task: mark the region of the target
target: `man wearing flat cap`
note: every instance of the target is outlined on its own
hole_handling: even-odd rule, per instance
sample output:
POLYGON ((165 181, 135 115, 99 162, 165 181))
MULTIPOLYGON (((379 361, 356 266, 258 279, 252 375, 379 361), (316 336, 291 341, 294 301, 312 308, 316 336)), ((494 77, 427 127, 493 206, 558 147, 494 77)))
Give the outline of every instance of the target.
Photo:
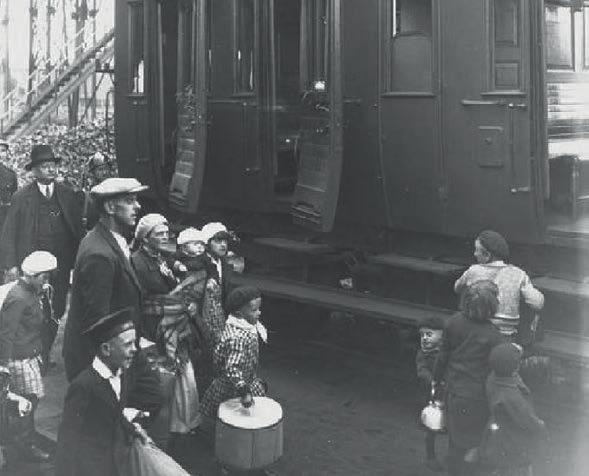
POLYGON ((65 399, 63 413, 58 435, 55 476, 99 476, 121 474, 126 474, 123 469, 133 438, 148 440, 146 433, 134 420, 141 416, 141 409, 135 407, 133 402, 129 400, 129 386, 133 384, 128 378, 128 371, 136 352, 136 334, 133 308, 125 308, 98 319, 83 332, 84 337, 91 341, 95 350, 91 363, 70 383, 65 399))
POLYGON ((82 332, 103 316, 122 308, 131 307, 136 329, 140 332, 140 314, 142 295, 142 289, 130 262, 130 253, 127 239, 131 237, 137 220, 140 207, 136 194, 148 188, 135 179, 127 178, 109 178, 92 188, 91 192, 100 214, 99 221, 81 242, 74 269, 70 309, 65 329, 63 353, 68 381, 72 381, 74 377, 91 363, 95 351, 92 341, 82 332))
MULTIPOLYGON (((17 267, 24 258, 32 252, 38 250, 48 251, 57 258, 57 270, 52 274, 51 283, 54 289, 53 302, 54 319, 59 320, 65 311, 70 272, 73 267, 78 246, 83 233, 82 222, 82 202, 71 188, 55 181, 57 173, 56 165, 61 159, 55 156, 51 147, 47 145, 35 145, 32 149, 29 163, 25 164, 26 169, 32 171, 35 180, 14 194, 4 224, 0 240, 0 257, 3 267, 13 277, 17 275, 17 267)), ((47 321, 44 328, 44 346, 42 354, 45 365, 49 367, 49 354, 58 328, 53 321, 47 321)))
POLYGON ((57 268, 57 260, 51 253, 44 251, 35 251, 24 259, 21 266, 22 276, 8 292, 0 310, 0 364, 7 366, 10 371, 10 390, 29 400, 32 405, 32 411, 19 422, 17 432, 21 455, 27 459, 35 461, 46 461, 50 456, 34 444, 35 427, 34 422, 34 414, 38 403, 45 393, 41 372, 42 326, 45 318, 41 304, 41 297, 44 285, 48 284, 50 273, 57 268))
POLYGON ((12 195, 16 192, 18 184, 17 175, 14 170, 7 166, 9 149, 8 143, 4 142, 0 142, 0 228, 2 227, 11 201, 12 195))

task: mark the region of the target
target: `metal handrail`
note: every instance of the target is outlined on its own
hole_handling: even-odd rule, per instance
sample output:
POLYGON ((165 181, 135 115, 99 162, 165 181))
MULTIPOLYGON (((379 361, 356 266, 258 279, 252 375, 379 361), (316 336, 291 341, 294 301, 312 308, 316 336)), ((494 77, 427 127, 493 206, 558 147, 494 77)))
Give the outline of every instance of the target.
POLYGON ((15 115, 19 117, 30 112, 39 103, 36 99, 40 98, 46 93, 51 90, 54 85, 60 83, 65 77, 69 73, 85 62, 93 55, 109 43, 114 37, 114 28, 112 28, 104 34, 101 40, 90 48, 86 47, 89 41, 85 39, 86 30, 92 25, 88 24, 83 28, 68 42, 74 44, 76 55, 73 62, 70 64, 69 58, 65 58, 62 62, 57 64, 43 75, 39 78, 42 73, 37 70, 30 74, 27 80, 27 84, 33 84, 34 86, 17 96, 18 91, 16 89, 7 94, 0 102, 0 111, 5 111, 0 113, 0 133, 4 130, 4 122, 7 118, 10 123, 15 115), (84 39, 81 43, 76 45, 77 40, 81 35, 84 39), (8 101, 8 107, 4 106, 8 101))
POLYGON ((66 57, 60 63, 56 63, 52 68, 47 71, 43 71, 35 70, 27 77, 26 82, 27 86, 31 83, 31 88, 24 91, 15 89, 9 92, 5 97, 0 100, 0 124, 2 124, 7 118, 10 122, 20 108, 29 109, 34 99, 58 82, 63 79, 68 70, 74 69, 87 60, 88 54, 83 54, 97 51, 105 45, 114 37, 114 27, 107 31, 99 42, 89 46, 92 23, 88 23, 71 38, 67 45, 68 49, 71 47, 70 51, 74 51, 74 61, 70 64, 70 59, 66 57), (80 37, 83 39, 79 42, 80 37))

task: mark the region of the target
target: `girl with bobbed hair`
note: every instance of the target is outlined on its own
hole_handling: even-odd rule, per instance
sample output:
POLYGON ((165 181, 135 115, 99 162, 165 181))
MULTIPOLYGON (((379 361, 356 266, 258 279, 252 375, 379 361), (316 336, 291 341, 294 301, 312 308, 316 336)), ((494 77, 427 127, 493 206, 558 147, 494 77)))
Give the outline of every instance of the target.
POLYGON ((504 337, 490 320, 495 314, 498 303, 498 287, 491 281, 485 280, 474 283, 465 290, 462 311, 449 319, 446 325, 439 354, 434 367, 434 382, 446 381, 447 426, 449 437, 448 464, 448 474, 453 475, 467 474, 464 465, 464 456, 469 449, 478 446, 484 428, 489 416, 485 392, 485 381, 489 372, 488 357, 493 348, 504 341, 504 337))

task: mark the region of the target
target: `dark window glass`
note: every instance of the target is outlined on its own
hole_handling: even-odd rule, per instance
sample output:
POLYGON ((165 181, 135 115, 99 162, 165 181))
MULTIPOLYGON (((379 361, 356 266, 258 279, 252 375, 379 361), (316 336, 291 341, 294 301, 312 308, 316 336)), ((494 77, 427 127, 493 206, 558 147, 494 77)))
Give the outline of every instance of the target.
POLYGON ((192 84, 194 71, 193 70, 194 47, 193 20, 193 10, 191 5, 181 6, 180 13, 179 36, 179 46, 181 49, 179 58, 180 62, 179 66, 180 70, 179 80, 182 87, 192 84))
POLYGON ((131 93, 136 94, 145 94, 145 73, 144 50, 144 17, 143 4, 138 2, 133 2, 129 4, 129 77, 128 88, 131 93))
POLYGON ((432 0, 390 0, 390 26, 388 31, 390 35, 389 65, 390 69, 388 90, 393 91, 429 92, 432 88, 432 0))
POLYGON ((555 69, 574 69, 573 44, 573 17, 571 7, 547 4, 545 8, 546 46, 546 61, 548 68, 555 69))
POLYGON ((584 68, 589 70, 589 6, 584 7, 584 68))
POLYGON ((255 21, 255 9, 254 0, 236 0, 237 7, 236 28, 235 66, 236 76, 236 92, 250 92, 254 90, 254 43, 255 21))
POLYGON ((328 70, 329 34, 328 30, 329 18, 329 6, 327 0, 307 0, 303 2, 302 28, 304 43, 303 69, 301 72, 301 87, 305 90, 313 89, 326 90, 328 79, 328 70))

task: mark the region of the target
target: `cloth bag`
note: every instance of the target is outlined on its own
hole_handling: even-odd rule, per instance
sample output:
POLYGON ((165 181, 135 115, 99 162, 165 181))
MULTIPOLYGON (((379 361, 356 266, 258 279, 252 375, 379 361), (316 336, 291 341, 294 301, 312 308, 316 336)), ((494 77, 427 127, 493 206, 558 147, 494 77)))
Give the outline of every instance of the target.
POLYGON ((199 418, 199 396, 192 362, 189 359, 179 370, 176 375, 175 380, 173 397, 171 402, 170 423, 170 432, 187 433, 198 426, 199 418))
POLYGON ((160 449, 154 443, 143 444, 138 438, 134 438, 129 455, 129 471, 124 474, 130 476, 189 476, 189 473, 184 470, 176 461, 160 449))

